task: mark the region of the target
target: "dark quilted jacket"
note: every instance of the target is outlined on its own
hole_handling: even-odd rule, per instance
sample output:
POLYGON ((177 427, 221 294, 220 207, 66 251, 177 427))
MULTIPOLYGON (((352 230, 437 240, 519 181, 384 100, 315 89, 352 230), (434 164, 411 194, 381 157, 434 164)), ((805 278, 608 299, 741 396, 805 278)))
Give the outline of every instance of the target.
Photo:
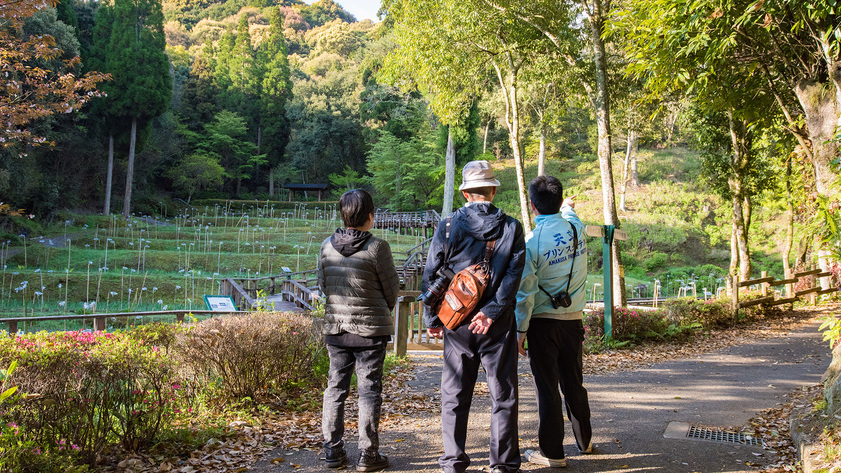
POLYGON ((322 243, 318 267, 318 282, 326 298, 324 335, 333 335, 349 333, 367 337, 390 335, 394 333, 394 325, 392 311, 396 303, 399 287, 399 282, 389 244, 384 240, 371 236, 352 254, 344 257, 331 242, 337 235, 341 237, 343 230, 338 230, 336 234, 328 238, 322 243))

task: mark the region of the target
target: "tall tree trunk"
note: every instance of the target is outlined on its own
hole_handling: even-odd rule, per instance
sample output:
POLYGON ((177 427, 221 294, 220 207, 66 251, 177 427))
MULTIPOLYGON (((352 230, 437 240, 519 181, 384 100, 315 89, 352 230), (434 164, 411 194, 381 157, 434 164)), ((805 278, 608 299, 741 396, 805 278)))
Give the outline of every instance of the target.
POLYGON ((743 177, 751 162, 751 148, 748 128, 744 120, 737 120, 733 118, 732 110, 728 110, 728 125, 731 138, 732 149, 731 166, 731 177, 727 180, 733 197, 733 221, 738 245, 740 276, 741 280, 751 279, 752 263, 750 259, 749 242, 749 229, 751 214, 750 196, 746 194, 743 184, 743 177))
POLYGON ((546 126, 542 119, 541 121, 540 130, 540 137, 538 161, 538 176, 542 176, 545 175, 546 146, 546 126))
POLYGON ((507 77, 503 76, 502 69, 495 59, 493 64, 496 71, 499 83, 503 91, 506 105, 506 125, 509 131, 509 139, 513 154, 520 207, 522 224, 526 233, 531 232, 531 219, 526 190, 524 174, 524 167, 520 137, 519 107, 517 95, 517 85, 519 65, 515 62, 510 52, 506 52, 505 57, 507 63, 507 77))
POLYGON ((454 184, 455 180, 455 152, 451 129, 449 129, 448 136, 445 161, 445 175, 444 198, 442 212, 442 216, 449 215, 453 210, 453 203, 455 188, 454 184))
MULTIPOLYGON (((590 97, 595 110, 598 130, 598 155, 601 173, 603 197, 603 208, 605 223, 619 228, 621 223, 618 217, 613 179, 611 156, 612 151, 611 138, 609 87, 608 81, 605 44, 602 36, 604 20, 607 11, 603 11, 604 0, 594 0, 592 6, 584 4, 585 9, 588 13, 594 50, 595 74, 595 90, 590 91, 590 97)), ((615 241, 613 245, 613 270, 614 300, 618 305, 625 306, 627 301, 621 257, 620 242, 615 241)))
POLYGON ((786 161, 786 193, 787 205, 786 228, 786 234, 781 256, 785 273, 784 277, 789 278, 792 273, 789 259, 793 245, 793 236, 794 230, 793 226, 794 216, 794 209, 791 185, 791 175, 792 171, 791 158, 786 161))
POLYGON ((110 215, 112 186, 113 170, 114 144, 113 133, 109 133, 109 141, 108 158, 106 182, 104 208, 103 215, 110 215))
POLYGON ((741 203, 741 209, 742 216, 741 223, 740 232, 736 234, 739 240, 740 262, 740 270, 743 280, 751 279, 752 275, 752 264, 748 237, 751 220, 752 207, 750 196, 744 196, 741 203))
POLYGON ((270 197, 274 197, 274 186, 275 182, 274 177, 274 168, 270 168, 269 171, 269 193, 270 197))
POLYGON ((636 133, 629 127, 628 129, 627 144, 622 174, 620 197, 620 204, 619 209, 622 211, 627 211, 626 204, 626 195, 628 184, 630 180, 630 164, 633 157, 633 150, 634 146, 631 144, 636 142, 636 133))
POLYGON ((634 154, 631 161, 631 180, 632 186, 636 188, 640 186, 638 171, 638 160, 636 154, 637 145, 635 140, 634 147, 634 154))
MULTIPOLYGON (((816 190, 818 194, 829 199, 835 199, 838 191, 833 188, 832 184, 838 176, 832 171, 831 163, 839 155, 839 145, 835 138, 835 131, 841 124, 841 86, 839 82, 841 75, 841 63, 829 61, 829 70, 833 93, 826 91, 827 84, 814 81, 801 81, 795 88, 795 92, 800 103, 804 110, 812 148, 812 163, 815 169, 816 190)), ((820 269, 827 272, 834 259, 830 250, 826 246, 817 250, 820 269)), ((827 290, 830 286, 830 277, 821 278, 821 287, 827 290)))
POLYGON ((491 120, 489 119, 486 124, 484 129, 483 140, 483 150, 482 152, 483 154, 487 152, 487 144, 489 132, 489 128, 491 123, 491 120))
POLYGON ((127 219, 130 217, 131 207, 131 199, 133 184, 133 179, 135 156, 136 139, 137 121, 137 117, 132 117, 132 123, 130 135, 130 145, 128 158, 126 184, 123 212, 123 217, 127 219))
MULTIPOLYGON (((735 217, 732 221, 731 229, 730 250, 730 257, 729 274, 732 276, 737 275, 739 270, 739 250, 737 234, 737 227, 736 220, 735 217)), ((730 282, 730 278, 728 278, 727 285, 732 289, 730 282)))

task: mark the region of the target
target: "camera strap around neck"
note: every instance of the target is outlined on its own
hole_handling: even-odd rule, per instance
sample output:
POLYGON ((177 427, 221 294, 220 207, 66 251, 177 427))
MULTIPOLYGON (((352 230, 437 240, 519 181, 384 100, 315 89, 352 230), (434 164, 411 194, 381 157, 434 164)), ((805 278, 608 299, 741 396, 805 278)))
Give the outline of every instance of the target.
MULTIPOLYGON (((572 258, 572 262, 568 278, 567 293, 571 286, 571 281, 573 273, 574 267, 575 258, 577 251, 578 242, 577 237, 577 231, 575 225, 570 224, 572 229, 574 240, 573 239, 572 258)), ((540 285, 538 285, 539 289, 545 293, 551 300, 554 296, 547 291, 540 285)), ((540 235, 538 235, 538 246, 540 241, 540 235)), ((542 227, 541 230, 542 233, 542 227)))

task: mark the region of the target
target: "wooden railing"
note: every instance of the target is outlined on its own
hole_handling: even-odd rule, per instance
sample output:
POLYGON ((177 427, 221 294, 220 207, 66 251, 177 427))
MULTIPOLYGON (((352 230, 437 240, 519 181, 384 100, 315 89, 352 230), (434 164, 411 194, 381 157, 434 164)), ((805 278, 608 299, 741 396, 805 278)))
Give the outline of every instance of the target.
POLYGON ((102 331, 106 330, 106 319, 111 318, 129 318, 174 315, 177 322, 182 322, 187 314, 198 315, 209 315, 210 317, 230 314, 235 312, 202 310, 185 310, 160 311, 104 313, 79 315, 75 314, 71 315, 45 316, 17 317, 6 317, 0 318, 0 323, 6 323, 9 334, 13 335, 17 333, 20 323, 25 323, 45 321, 81 321, 92 320, 93 324, 94 330, 102 331))
POLYGON ((823 289, 817 284, 819 278, 832 276, 832 272, 823 272, 819 268, 806 271, 795 273, 785 279, 779 280, 767 276, 767 272, 763 271, 760 278, 740 281, 738 275, 732 277, 732 290, 731 309, 735 315, 740 308, 758 305, 774 306, 794 302, 805 296, 810 296, 810 303, 814 306, 818 295, 828 294, 839 291, 838 287, 823 289), (739 289, 757 285, 762 293, 762 297, 743 302, 739 298, 739 289), (778 298, 778 290, 769 295, 769 288, 778 286, 785 286, 785 298, 778 298), (793 287, 803 278, 809 281, 808 288, 797 291, 793 287))
POLYGON ((424 230, 424 235, 427 237, 431 236, 429 232, 434 231, 441 219, 440 215, 434 209, 420 212, 392 212, 382 211, 376 212, 374 222, 374 227, 380 229, 387 229, 400 232, 404 229, 420 228, 424 230))
POLYGON ((393 340, 393 348, 396 355, 404 356, 409 348, 416 349, 443 349, 443 343, 441 339, 429 338, 426 334, 426 328, 423 322, 423 304, 415 299, 422 293, 418 291, 401 291, 398 300, 394 313, 395 329, 393 340))

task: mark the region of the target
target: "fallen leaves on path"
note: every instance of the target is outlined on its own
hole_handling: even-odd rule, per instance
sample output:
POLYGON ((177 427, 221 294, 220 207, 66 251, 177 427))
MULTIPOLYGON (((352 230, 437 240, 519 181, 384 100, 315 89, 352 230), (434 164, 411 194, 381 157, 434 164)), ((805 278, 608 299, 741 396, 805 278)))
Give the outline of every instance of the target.
MULTIPOLYGON (((294 470, 297 465, 294 454, 321 449, 321 412, 274 412, 259 414, 259 425, 241 421, 231 422, 226 439, 212 439, 185 459, 171 459, 150 455, 132 455, 122 459, 117 468, 118 472, 145 473, 172 472, 189 473, 244 472, 267 452, 280 448, 288 451, 284 456, 267 459, 270 463, 294 470)), ((585 373, 590 375, 632 370, 669 360, 694 356, 719 349, 785 334, 806 323, 812 322, 819 313, 835 310, 837 305, 815 309, 791 311, 780 318, 758 322, 748 326, 714 331, 693 338, 690 342, 673 342, 624 348, 584 356, 585 373)), ((440 411, 440 375, 426 376, 429 372, 438 373, 432 366, 443 362, 439 351, 428 354, 412 356, 412 362, 395 366, 384 381, 381 430, 387 430, 394 422, 409 421, 423 413, 440 411)), ((795 455, 788 431, 788 416, 793 408, 809 400, 816 387, 793 392, 789 400, 777 407, 762 412, 741 429, 762 437, 768 449, 777 454, 778 459, 765 467, 768 472, 794 471, 795 455)), ((345 437, 352 438, 356 435, 358 398, 353 388, 347 402, 345 437)), ((529 365, 521 360, 519 367, 521 375, 530 376, 529 365)), ((477 395, 487 395, 487 385, 480 382, 477 386, 477 395)))

